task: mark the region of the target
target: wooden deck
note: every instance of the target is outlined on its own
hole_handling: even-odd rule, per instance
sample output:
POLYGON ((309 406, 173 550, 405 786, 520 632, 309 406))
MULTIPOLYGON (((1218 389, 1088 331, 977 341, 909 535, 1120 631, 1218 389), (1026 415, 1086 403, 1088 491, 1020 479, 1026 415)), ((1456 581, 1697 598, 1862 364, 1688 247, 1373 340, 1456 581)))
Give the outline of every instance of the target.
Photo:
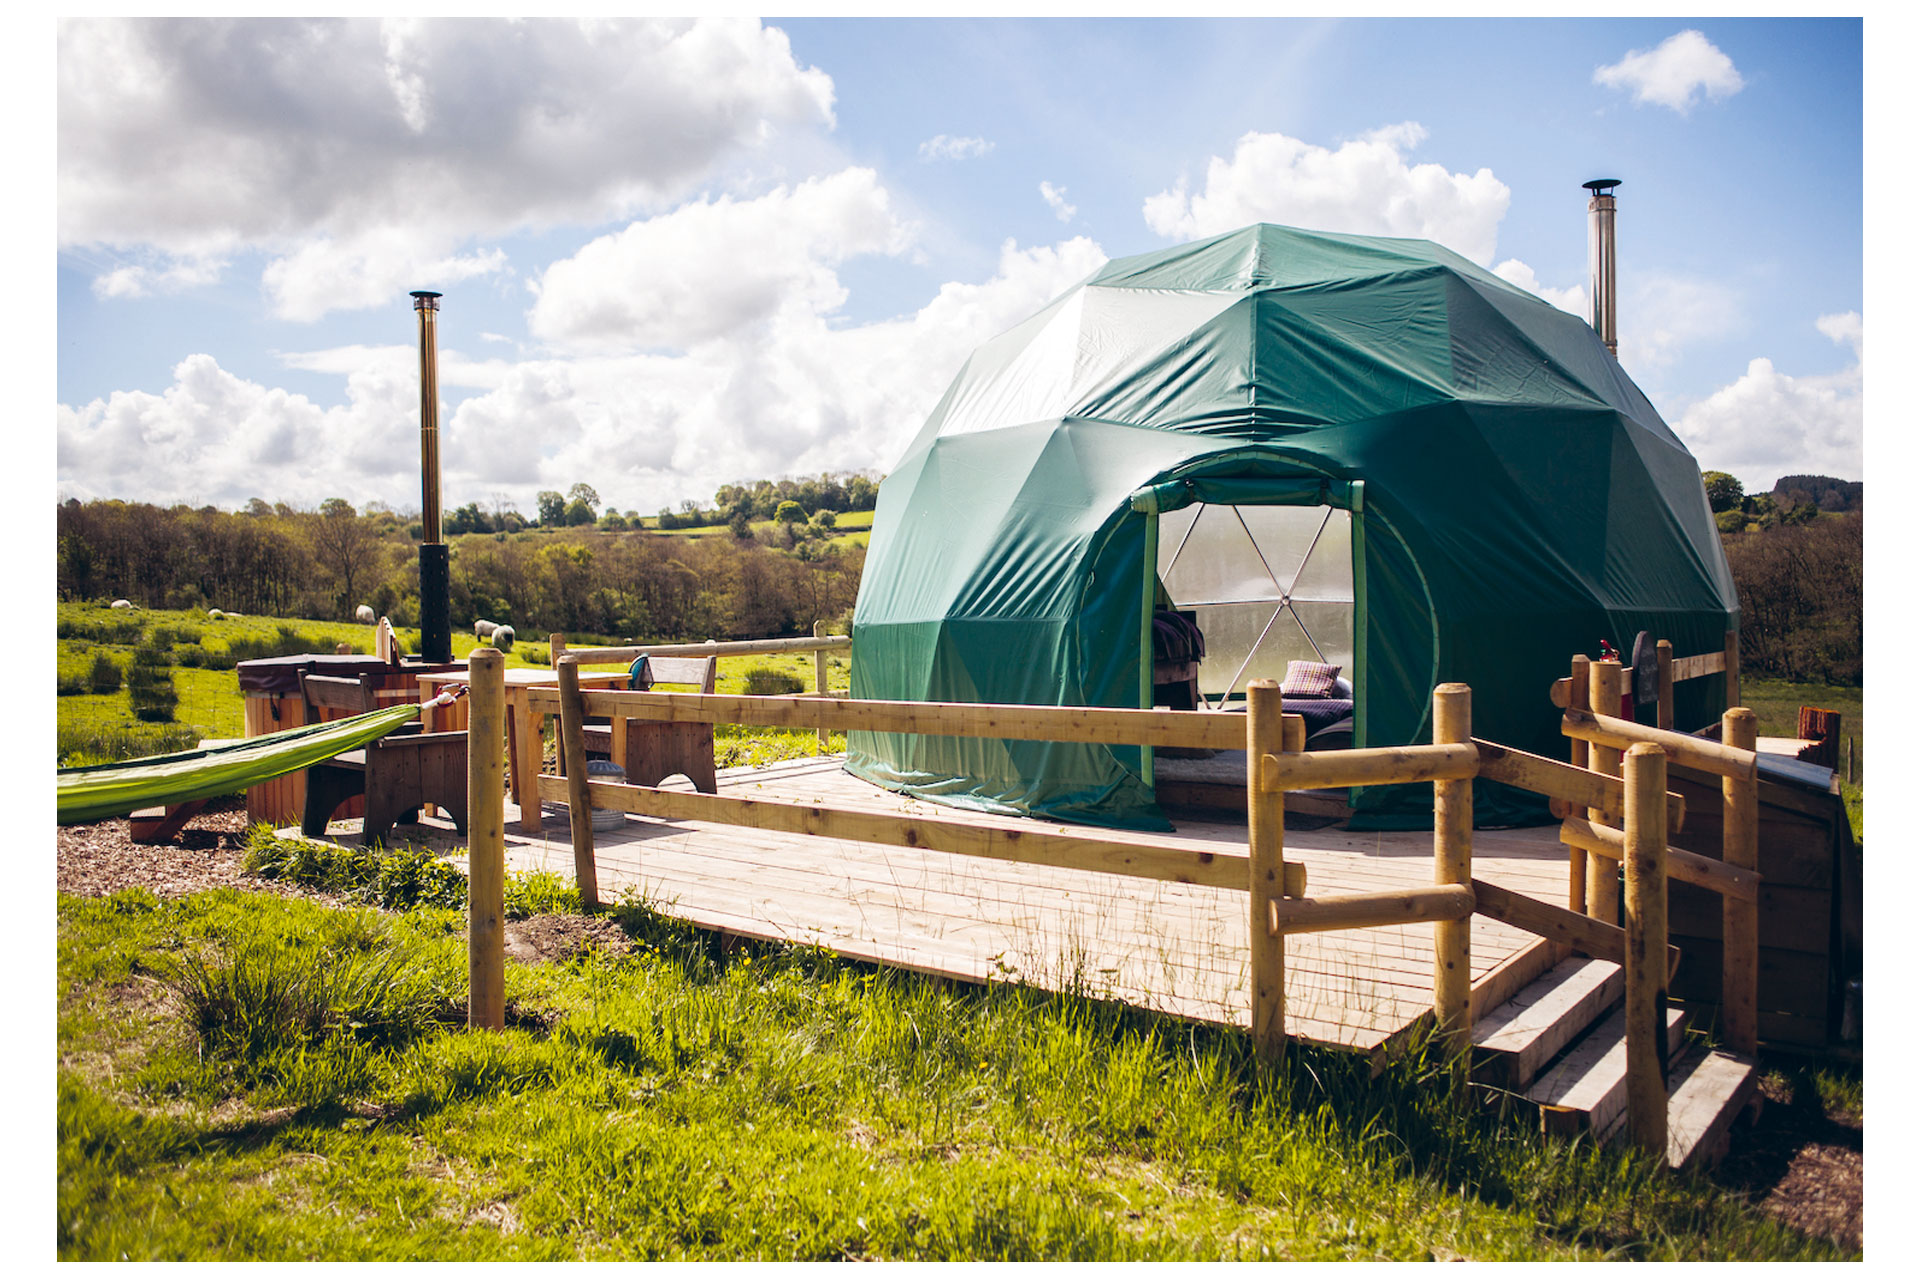
MULTIPOLYGON (((1248 904, 1245 893, 866 843, 781 834, 705 823, 648 821, 628 816, 618 830, 595 833, 599 886, 605 901, 635 889, 659 910, 710 928, 762 939, 821 945, 846 956, 972 981, 1015 980, 1119 1000, 1202 1021, 1247 1025, 1248 904)), ((1411 1026, 1432 1007, 1432 925, 1423 924, 1295 936, 1287 943, 1287 1030, 1295 1036, 1371 1052, 1411 1026)), ((1331 829, 1287 832, 1287 858, 1307 863, 1309 897, 1432 884, 1431 833, 1354 833, 1331 829)), ((968 811, 918 802, 874 787, 844 772, 837 756, 720 773, 721 793, 888 813, 922 813, 965 820, 968 811)), ((1556 904, 1565 902, 1566 860, 1554 827, 1474 833, 1474 876, 1556 904)), ((1502 1001, 1550 964, 1549 946, 1532 935, 1476 915, 1471 925, 1475 1015, 1502 1001)), ((550 813, 539 837, 517 831, 518 810, 507 804, 508 870, 545 869, 572 876, 573 860, 566 818, 550 813)), ((1247 850, 1245 824, 1184 819, 1173 836, 1123 832, 1116 837, 1158 847, 1247 850)))

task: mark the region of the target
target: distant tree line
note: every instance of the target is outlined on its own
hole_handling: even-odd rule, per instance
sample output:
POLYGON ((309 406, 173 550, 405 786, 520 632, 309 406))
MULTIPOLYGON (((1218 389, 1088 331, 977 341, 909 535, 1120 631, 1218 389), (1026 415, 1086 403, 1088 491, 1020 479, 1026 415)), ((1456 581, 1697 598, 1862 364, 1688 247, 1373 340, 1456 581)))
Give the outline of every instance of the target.
MULTIPOLYGON (((879 480, 866 473, 823 473, 817 477, 768 479, 722 485, 708 505, 689 498, 675 508, 661 507, 654 524, 662 531, 730 524, 739 538, 748 536, 747 525, 755 521, 814 521, 832 528, 833 521, 820 516, 874 509, 879 480)), ((531 519, 501 497, 485 508, 476 501, 454 508, 443 516, 443 534, 448 537, 471 533, 511 533, 534 527, 548 529, 593 527, 609 533, 642 528, 645 522, 638 509, 620 510, 616 504, 605 504, 593 485, 580 481, 566 491, 544 490, 535 495, 535 513, 531 519)), ((413 536, 421 536, 416 523, 413 536)))
POLYGON ((1855 513, 1863 511, 1863 482, 1816 475, 1791 475, 1780 478, 1770 492, 1747 494, 1738 478, 1721 471, 1704 471, 1701 478, 1721 533, 1736 533, 1751 529, 1766 529, 1781 525, 1807 525, 1824 515, 1855 513))
MULTIPOLYGON (((444 523, 451 545, 450 606, 458 628, 482 617, 512 625, 525 637, 560 631, 660 640, 759 637, 800 632, 851 609, 866 549, 833 545, 826 520, 792 522, 734 537, 688 539, 592 526, 498 529, 486 534, 464 528, 476 507, 457 509, 444 523)), ((404 628, 419 625, 417 525, 379 505, 362 511, 334 497, 312 512, 256 501, 240 512, 116 501, 66 501, 57 507, 57 581, 61 599, 128 600, 150 607, 205 608, 288 617, 348 620, 363 602, 404 628)))
POLYGON ((784 524, 800 519, 816 520, 820 512, 841 513, 874 509, 879 481, 866 473, 824 473, 817 478, 766 480, 720 486, 710 507, 688 500, 677 511, 661 508, 657 518, 659 529, 670 529, 726 524, 739 527, 753 520, 778 520, 784 524), (793 503, 792 513, 783 514, 783 505, 793 503))
POLYGON ((1863 517, 1858 513, 1757 527, 1722 538, 1738 591, 1741 610, 1741 663, 1744 671, 1783 678, 1849 685, 1863 684, 1863 517))

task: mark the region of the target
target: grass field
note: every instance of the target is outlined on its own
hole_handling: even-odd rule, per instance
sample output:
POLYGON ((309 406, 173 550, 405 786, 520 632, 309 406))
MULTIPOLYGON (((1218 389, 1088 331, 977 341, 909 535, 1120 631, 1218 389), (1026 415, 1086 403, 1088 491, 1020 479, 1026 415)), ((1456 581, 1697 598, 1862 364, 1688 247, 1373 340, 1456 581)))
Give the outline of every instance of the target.
POLYGON ((1534 1121, 1449 1102, 1438 1060, 1416 1051, 1375 1077, 1363 1058, 1296 1046, 1278 1070, 1250 1058, 1245 1033, 1182 1023, 1089 999, 1006 986, 972 988, 842 961, 815 949, 732 949, 633 902, 615 911, 635 948, 554 965, 507 964, 508 1031, 459 1030, 466 966, 460 913, 431 907, 391 914, 223 889, 169 901, 131 890, 58 903, 57 1252, 62 1259, 1795 1259, 1843 1257, 1707 1183, 1622 1151, 1542 1139, 1534 1121))
POLYGON ((1841 713, 1841 789, 1856 839, 1863 839, 1864 748, 1864 688, 1741 677, 1741 699, 1756 713, 1760 736, 1796 737, 1800 707, 1813 706, 1841 713), (1851 748, 1854 766, 1850 781, 1846 762, 1851 748))
MULTIPOLYGON (((225 662, 229 645, 285 643, 282 651, 332 653, 341 642, 362 653, 372 652, 371 626, 242 616, 212 622, 199 612, 150 610, 117 611, 98 606, 61 604, 57 610, 62 636, 58 641, 57 678, 63 690, 81 684, 97 653, 105 653, 124 669, 141 635, 162 631, 198 637, 175 642, 176 659, 186 644, 208 651, 213 662, 225 662)), ((171 670, 178 699, 172 725, 149 725, 135 720, 125 686, 112 693, 65 692, 57 700, 57 762, 62 765, 94 763, 187 748, 203 739, 244 737, 244 712, 237 671, 177 665, 171 670)), ((747 726, 718 726, 715 739, 721 768, 812 754, 818 747, 814 734, 747 726)), ((815 677, 812 654, 721 657, 717 679, 719 692, 746 693, 748 672, 761 666, 792 675, 811 691, 815 677)), ((546 640, 523 638, 507 656, 507 666, 546 666, 546 640)), ((829 688, 845 692, 850 677, 846 653, 829 654, 829 688)), ((469 632, 452 635, 453 656, 462 660, 479 644, 469 632)), ((399 633, 403 649, 418 651, 418 633, 399 633)), ((831 736, 832 750, 844 749, 844 735, 831 736)))

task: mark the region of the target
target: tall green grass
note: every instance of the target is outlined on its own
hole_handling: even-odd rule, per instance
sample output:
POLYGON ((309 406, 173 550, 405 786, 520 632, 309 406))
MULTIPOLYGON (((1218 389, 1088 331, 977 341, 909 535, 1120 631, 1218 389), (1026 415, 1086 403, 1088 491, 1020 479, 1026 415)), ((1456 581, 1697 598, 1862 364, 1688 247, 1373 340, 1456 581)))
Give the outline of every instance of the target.
POLYGON ((365 915, 226 891, 173 900, 60 900, 59 1251, 62 1257, 897 1259, 1801 1258, 1837 1256, 1696 1178, 1674 1175, 1631 1153, 1543 1139, 1527 1118, 1452 1102, 1441 1085, 1447 1065, 1429 1044, 1374 1072, 1363 1058, 1296 1046, 1279 1067, 1254 1060, 1243 1031, 1192 1025, 1095 1000, 1013 986, 970 987, 844 961, 816 948, 729 947, 636 901, 616 913, 637 944, 624 959, 590 954, 560 966, 508 965, 508 995, 520 1029, 476 1035, 446 1027, 435 1001, 460 988, 460 915, 423 908, 374 927, 365 915), (178 999, 144 999, 190 954, 206 957, 178 999))

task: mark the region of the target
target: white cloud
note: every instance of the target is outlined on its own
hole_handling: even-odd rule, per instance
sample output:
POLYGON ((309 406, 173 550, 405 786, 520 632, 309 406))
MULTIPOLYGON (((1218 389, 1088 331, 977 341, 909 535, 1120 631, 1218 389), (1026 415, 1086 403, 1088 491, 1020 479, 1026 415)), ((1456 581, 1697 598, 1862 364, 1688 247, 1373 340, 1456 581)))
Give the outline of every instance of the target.
POLYGON ((870 169, 849 169, 751 200, 702 200, 593 241, 543 273, 529 320, 534 335, 572 350, 610 352, 652 347, 684 350, 763 322, 786 307, 822 315, 839 307, 846 295, 832 267, 858 254, 901 254, 910 244, 912 230, 893 215, 888 194, 870 169))
MULTIPOLYGON (((489 255, 469 242, 529 227, 595 225, 679 197, 731 155, 762 146, 780 129, 832 127, 830 77, 795 63, 786 35, 750 19, 650 20, 495 20, 73 19, 59 24, 57 63, 59 244, 145 250, 174 258, 212 260, 252 247, 281 257, 268 271, 284 315, 307 317, 338 307, 390 301, 389 282, 443 264, 485 270, 489 255)), ((142 286, 140 276, 122 276, 110 290, 142 286)))
POLYGON ((217 281, 226 264, 222 258, 188 255, 152 265, 137 263, 127 264, 103 273, 92 280, 91 287, 96 296, 107 299, 137 298, 183 291, 217 281))
MULTIPOLYGON (((747 478, 893 466, 971 350, 1030 315, 1103 263, 1100 247, 1080 236, 1049 247, 1003 246, 996 272, 985 281, 949 283, 912 315, 874 324, 836 328, 809 305, 774 305, 762 323, 725 331, 683 354, 580 355, 519 362, 471 360, 452 347, 441 352, 442 390, 476 389, 442 415, 443 492, 452 505, 505 495, 529 513, 536 491, 589 479, 608 502, 648 512, 689 498, 708 499, 720 484, 747 478)), ((411 510, 418 507, 417 355, 409 345, 338 348, 283 356, 289 366, 346 377, 345 402, 325 409, 306 397, 239 378, 203 354, 182 361, 162 393, 126 392, 56 412, 60 487, 71 496, 170 501, 180 497, 235 507, 254 495, 311 506, 334 493, 411 510)))
POLYGON ((960 160, 985 155, 995 148, 992 142, 977 136, 954 137, 942 133, 920 143, 918 147, 918 156, 923 163, 939 160, 960 160))
POLYGON ((1851 344, 1856 358, 1852 365, 1834 374, 1795 376, 1780 372, 1767 357, 1753 358, 1743 376, 1687 409, 1674 427, 1704 468, 1723 470, 1738 476, 1749 491, 1769 489, 1782 474, 1825 474, 1847 479, 1863 478, 1863 366, 1859 358, 1863 330, 1858 313, 1819 317, 1815 325, 1835 341, 1851 344))
POLYGON ((1857 361, 1862 358, 1863 351, 1864 331, 1862 317, 1858 312, 1851 311, 1843 313, 1826 315, 1816 318, 1816 329, 1835 342, 1844 342, 1851 346, 1857 361))
POLYGON ((1380 129, 1331 150, 1281 134, 1249 132, 1238 141, 1232 159, 1210 158, 1203 190, 1190 194, 1184 178, 1173 188, 1148 198, 1142 212, 1154 232, 1175 239, 1197 239, 1264 221, 1328 231, 1431 239, 1484 266, 1492 261, 1497 228, 1509 205, 1510 189, 1484 167, 1472 175, 1452 173, 1436 163, 1410 165, 1404 156, 1427 136, 1423 126, 1410 122, 1380 129))
POLYGON ((1653 273, 1640 276, 1632 290, 1618 300, 1619 360, 1636 379, 1650 378, 1675 365, 1687 347, 1696 341, 1733 336, 1745 323, 1740 293, 1720 282, 1685 276, 1653 273))
POLYGON ((1039 185, 1039 191, 1043 199, 1061 222, 1069 222, 1078 211, 1075 206, 1067 202, 1064 187, 1056 187, 1050 182, 1043 180, 1039 185))
POLYGON ((1635 103, 1655 103, 1685 115, 1700 95, 1716 100, 1728 97, 1745 86, 1731 59, 1697 30, 1689 29, 1676 33, 1651 51, 1633 50, 1615 64, 1596 68, 1592 81, 1602 86, 1632 90, 1635 103))
POLYGON ((296 321, 315 321, 333 309, 389 305, 424 278, 443 290, 464 280, 509 271, 505 253, 496 247, 465 255, 436 256, 441 246, 436 236, 415 234, 400 228, 382 228, 337 242, 327 236, 309 241, 290 254, 268 264, 261 279, 279 317, 296 321))
POLYGON ((172 385, 163 393, 119 392, 77 408, 60 405, 55 421, 61 489, 78 497, 113 497, 154 501, 189 500, 233 506, 255 495, 310 506, 329 496, 375 497, 405 503, 409 490, 394 478, 412 475, 412 504, 418 505, 418 446, 392 424, 418 419, 417 367, 403 360, 372 362, 348 378, 346 404, 323 409, 305 396, 245 380, 222 369, 211 355, 195 354, 175 366, 172 385))
POLYGON ((1535 294, 1562 310, 1590 322, 1591 310, 1586 288, 1578 285, 1565 288, 1550 287, 1539 281, 1533 268, 1518 259, 1508 259, 1493 267, 1493 273, 1506 281, 1535 294))

